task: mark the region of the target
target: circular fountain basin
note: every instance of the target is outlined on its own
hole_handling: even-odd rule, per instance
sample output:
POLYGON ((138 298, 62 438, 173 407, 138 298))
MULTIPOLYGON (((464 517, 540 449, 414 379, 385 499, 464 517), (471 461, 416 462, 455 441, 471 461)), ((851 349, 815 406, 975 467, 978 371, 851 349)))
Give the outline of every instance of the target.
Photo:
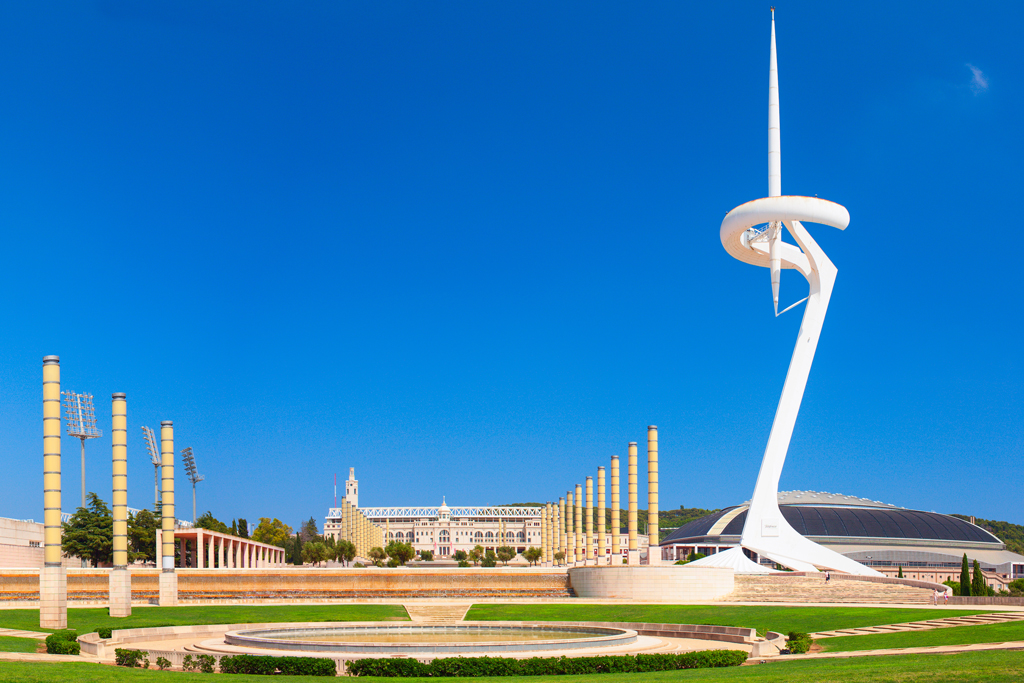
POLYGON ((277 628, 227 632, 224 637, 227 644, 252 648, 325 652, 403 654, 455 654, 479 652, 516 652, 575 649, 627 645, 636 642, 637 632, 626 629, 584 626, 554 626, 541 623, 463 622, 456 625, 403 625, 395 624, 336 626, 305 628, 277 628))

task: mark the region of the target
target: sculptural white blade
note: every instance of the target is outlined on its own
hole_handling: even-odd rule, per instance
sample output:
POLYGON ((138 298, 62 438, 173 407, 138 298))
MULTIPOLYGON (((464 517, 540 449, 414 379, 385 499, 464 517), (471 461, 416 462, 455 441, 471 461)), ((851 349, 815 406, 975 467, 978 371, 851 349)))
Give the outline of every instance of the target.
POLYGON ((808 280, 809 290, 801 326, 740 539, 740 548, 729 550, 716 560, 714 555, 692 563, 700 566, 733 566, 738 573, 759 573, 764 570, 743 555, 743 548, 798 571, 829 569, 855 574, 882 576, 878 572, 802 536, 785 520, 778 505, 778 485, 838 270, 801 223, 805 220, 845 229, 849 222, 849 213, 840 205, 818 198, 781 195, 781 160, 777 60, 773 9, 771 37, 769 93, 769 196, 736 207, 722 220, 721 235, 723 245, 730 254, 744 262, 770 268, 775 309, 778 315, 779 275, 784 268, 796 269, 808 280), (798 245, 793 246, 781 240, 782 226, 789 231, 798 245), (767 223, 768 234, 755 227, 767 223))

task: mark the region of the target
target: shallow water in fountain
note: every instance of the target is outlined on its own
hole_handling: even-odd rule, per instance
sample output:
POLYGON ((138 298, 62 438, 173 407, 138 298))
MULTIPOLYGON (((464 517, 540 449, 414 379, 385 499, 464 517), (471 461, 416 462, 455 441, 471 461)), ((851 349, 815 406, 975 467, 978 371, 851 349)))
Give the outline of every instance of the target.
POLYGON ((564 630, 520 628, 481 628, 464 627, 448 629, 435 628, 428 630, 400 630, 377 632, 362 632, 356 631, 338 632, 334 634, 319 632, 312 634, 300 632, 292 633, 276 633, 269 637, 282 640, 294 640, 316 642, 377 643, 443 643, 466 642, 514 642, 594 638, 594 633, 577 632, 564 630))

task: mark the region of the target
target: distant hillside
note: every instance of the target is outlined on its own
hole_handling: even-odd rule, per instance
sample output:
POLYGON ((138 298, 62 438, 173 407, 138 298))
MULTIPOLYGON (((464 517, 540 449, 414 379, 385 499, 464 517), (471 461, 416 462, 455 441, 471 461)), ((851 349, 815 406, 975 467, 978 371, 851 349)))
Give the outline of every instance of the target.
MULTIPOLYGON (((1003 521, 987 520, 976 518, 975 523, 993 534, 1006 544, 1008 550, 1024 555, 1024 526, 1003 521)), ((970 522, 970 517, 966 515, 956 514, 950 515, 970 522)))

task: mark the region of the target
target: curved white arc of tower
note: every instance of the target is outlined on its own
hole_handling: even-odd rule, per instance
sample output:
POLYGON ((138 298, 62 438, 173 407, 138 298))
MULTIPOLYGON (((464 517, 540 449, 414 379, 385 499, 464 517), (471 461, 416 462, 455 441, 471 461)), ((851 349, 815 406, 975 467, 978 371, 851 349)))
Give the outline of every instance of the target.
MULTIPOLYGON (((728 253, 744 263, 770 268, 775 309, 778 315, 779 274, 783 268, 796 269, 809 281, 809 292, 799 333, 740 539, 742 547, 799 571, 830 569, 861 575, 882 574, 804 537, 785 520, 778 505, 778 486, 838 270, 803 226, 803 220, 845 229, 850 221, 849 212, 841 205, 818 198, 781 195, 781 162, 778 81, 774 13, 773 9, 771 36, 769 91, 769 196, 735 207, 723 220, 720 234, 722 243, 728 253), (781 236, 783 225, 792 235, 797 245, 782 242, 781 236), (764 233, 749 228, 768 223, 767 241, 762 240, 764 233)), ((729 556, 706 562, 730 563, 740 571, 757 571, 737 547, 723 554, 729 556)))

